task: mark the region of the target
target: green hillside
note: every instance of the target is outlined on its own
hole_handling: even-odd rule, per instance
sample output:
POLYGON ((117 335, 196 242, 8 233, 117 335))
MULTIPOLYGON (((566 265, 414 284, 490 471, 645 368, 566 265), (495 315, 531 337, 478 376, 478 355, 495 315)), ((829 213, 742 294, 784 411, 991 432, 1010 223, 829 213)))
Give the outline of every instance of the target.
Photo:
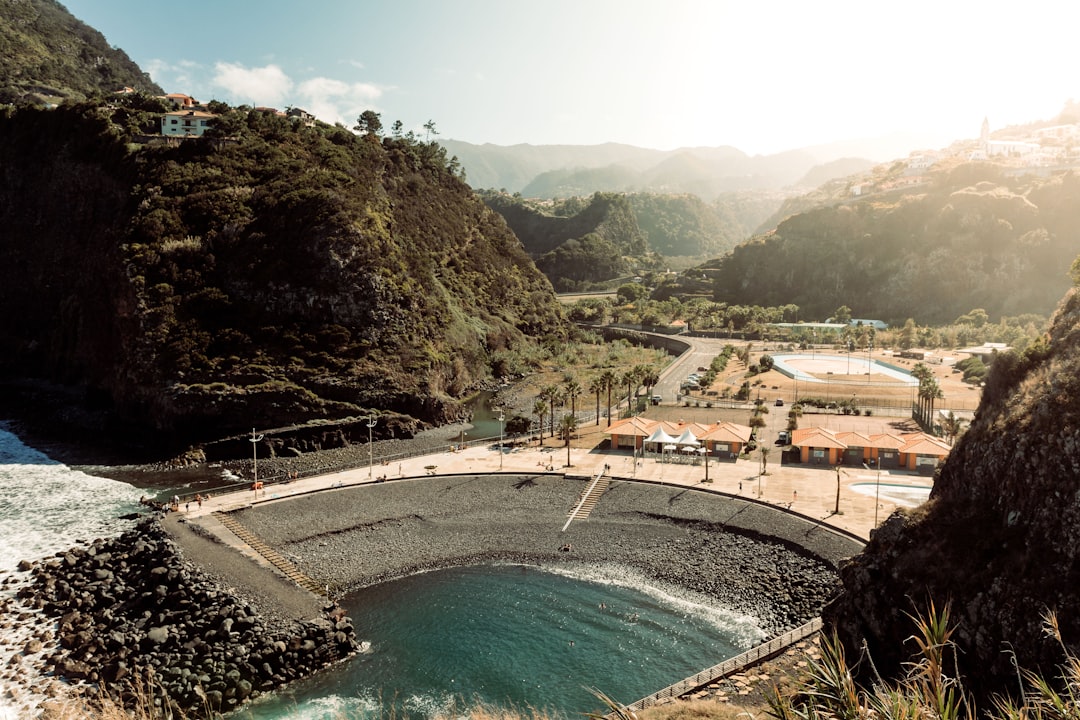
POLYGON ((781 222, 775 231, 754 237, 714 263, 714 299, 720 302, 768 306, 792 303, 801 307, 803 316, 825 318, 841 304, 849 306, 857 316, 879 318, 898 325, 911 316, 925 323, 947 323, 976 307, 992 315, 1049 314, 1069 284, 1067 271, 1076 253, 1080 227, 1080 179, 1072 171, 1048 178, 1006 175, 1000 167, 983 163, 940 172, 918 186, 880 192, 868 198, 848 199, 796 214, 781 222))
POLYGON ((111 47, 100 33, 75 18, 56 0, 9 0, 0 4, 0 103, 55 104, 65 99, 81 100, 89 97, 109 95, 124 87, 159 95, 165 94, 122 50, 111 47))
POLYGON ((6 262, 0 266, 0 340, 6 349, 0 368, 7 377, 33 376, 78 385, 130 423, 178 441, 213 437, 251 427, 271 427, 386 410, 436 424, 458 417, 459 398, 491 377, 494 360, 531 340, 563 330, 551 285, 536 269, 502 219, 483 205, 457 176, 441 147, 404 138, 358 136, 342 127, 306 127, 277 115, 219 106, 218 137, 150 147, 130 144, 133 108, 84 103, 51 110, 9 109, 0 119, 0 219, 6 230, 0 243, 6 262))

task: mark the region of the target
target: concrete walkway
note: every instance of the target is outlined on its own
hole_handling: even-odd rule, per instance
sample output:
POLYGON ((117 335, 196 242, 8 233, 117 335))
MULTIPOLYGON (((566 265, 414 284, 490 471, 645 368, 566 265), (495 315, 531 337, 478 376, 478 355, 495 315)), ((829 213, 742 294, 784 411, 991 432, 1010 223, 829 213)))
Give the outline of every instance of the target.
POLYGON ((866 539, 874 526, 885 519, 911 495, 917 503, 918 488, 928 488, 933 481, 928 477, 906 472, 842 468, 839 480, 839 514, 835 513, 837 502, 837 472, 830 466, 780 465, 778 451, 770 461, 763 475, 758 457, 731 462, 711 460, 708 467, 709 483, 705 483, 705 465, 681 464, 651 458, 634 460, 630 452, 570 449, 568 466, 566 448, 517 448, 499 453, 493 445, 415 457, 398 462, 304 478, 284 484, 268 485, 258 491, 247 490, 212 496, 199 507, 191 496, 181 498, 180 512, 193 519, 217 511, 228 511, 259 503, 279 501, 307 493, 379 481, 406 478, 422 479, 432 475, 477 473, 557 473, 591 479, 606 464, 614 478, 635 479, 692 487, 746 497, 781 506, 866 539))

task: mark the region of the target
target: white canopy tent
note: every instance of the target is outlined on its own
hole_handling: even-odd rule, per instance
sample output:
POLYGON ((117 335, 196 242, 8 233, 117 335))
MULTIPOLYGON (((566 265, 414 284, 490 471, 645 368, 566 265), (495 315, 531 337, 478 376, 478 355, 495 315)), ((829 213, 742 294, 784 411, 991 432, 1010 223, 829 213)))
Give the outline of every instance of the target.
POLYGON ((676 443, 676 438, 667 433, 662 427, 658 426, 645 440, 646 443, 653 443, 655 450, 659 450, 665 446, 676 443))
POLYGON ((679 437, 675 442, 679 446, 695 448, 699 447, 701 443, 693 434, 688 427, 679 437))

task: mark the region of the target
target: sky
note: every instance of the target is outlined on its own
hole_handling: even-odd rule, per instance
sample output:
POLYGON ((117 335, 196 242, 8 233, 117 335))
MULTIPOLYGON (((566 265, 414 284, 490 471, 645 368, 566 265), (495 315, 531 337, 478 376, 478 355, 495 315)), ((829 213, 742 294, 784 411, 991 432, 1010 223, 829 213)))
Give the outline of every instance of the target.
POLYGON ((397 120, 424 138, 424 124, 433 121, 439 138, 500 145, 621 143, 656 149, 729 145, 753 155, 852 140, 892 137, 919 147, 944 147, 956 139, 976 138, 985 116, 993 129, 1055 117, 1067 100, 1080 96, 1075 47, 1080 5, 1046 0, 1007 4, 998 0, 907 0, 890 2, 813 0, 356 0, 60 0, 69 11, 124 51, 167 92, 183 92, 203 101, 306 109, 324 121, 352 127, 363 110, 379 112, 385 128, 397 120))

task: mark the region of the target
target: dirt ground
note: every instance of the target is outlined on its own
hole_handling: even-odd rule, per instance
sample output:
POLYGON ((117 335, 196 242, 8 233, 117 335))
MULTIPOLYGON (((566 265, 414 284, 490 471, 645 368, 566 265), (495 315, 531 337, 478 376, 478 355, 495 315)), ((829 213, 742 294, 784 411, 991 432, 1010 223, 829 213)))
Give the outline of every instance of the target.
MULTIPOLYGON (((847 356, 843 353, 822 351, 818 361, 804 361, 798 368, 822 379, 829 378, 827 383, 798 383, 798 397, 810 396, 838 401, 854 397, 858 405, 865 407, 894 407, 898 409, 909 409, 915 394, 912 388, 899 382, 891 383, 884 375, 845 374, 842 370, 847 356), (833 375, 828 374, 829 369, 834 369, 833 375)), ((779 397, 789 404, 796 398, 796 381, 774 369, 747 379, 745 365, 733 358, 726 371, 713 386, 694 396, 695 400, 706 400, 721 396, 726 388, 732 395, 746 379, 752 383, 752 397, 762 396, 770 402, 779 397), (710 390, 716 392, 715 396, 707 395, 710 390)), ((922 363, 930 369, 942 390, 944 398, 936 402, 936 407, 961 412, 971 412, 977 408, 981 392, 980 388, 963 382, 961 373, 949 365, 922 363)), ((882 351, 877 351, 871 354, 872 359, 887 363, 909 372, 919 361, 900 358, 882 351)), ((851 359, 866 359, 866 353, 855 351, 851 359)), ((750 362, 755 364, 762 353, 753 353, 750 362)))

